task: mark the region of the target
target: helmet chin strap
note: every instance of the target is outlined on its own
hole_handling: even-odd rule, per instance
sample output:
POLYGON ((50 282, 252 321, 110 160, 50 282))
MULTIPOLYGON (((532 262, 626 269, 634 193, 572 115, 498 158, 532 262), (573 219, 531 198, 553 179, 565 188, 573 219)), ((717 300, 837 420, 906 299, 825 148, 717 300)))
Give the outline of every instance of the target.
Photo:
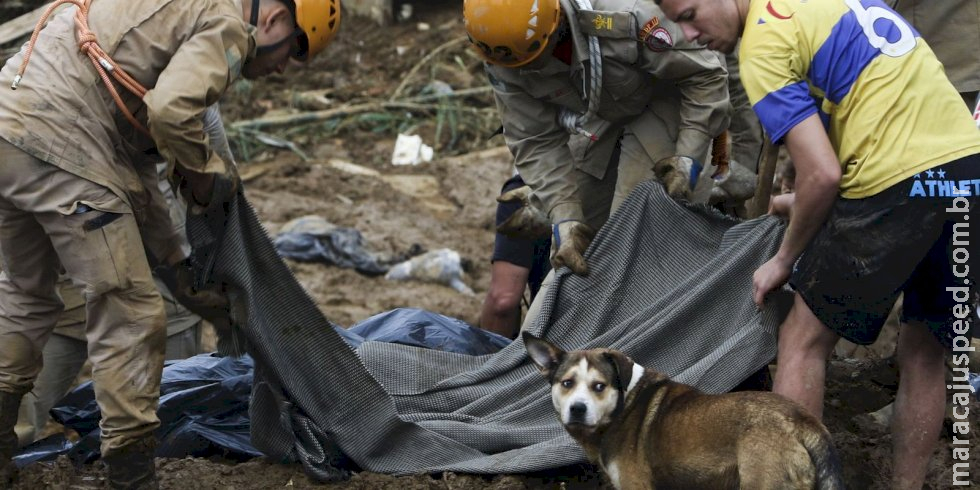
POLYGON ((260 5, 261 0, 252 0, 251 3, 250 24, 258 28, 258 20, 260 5))
MULTIPOLYGON (((257 46, 256 49, 256 55, 260 55, 274 51, 284 44, 293 40, 297 35, 302 34, 302 30, 297 26, 295 31, 291 34, 286 35, 283 39, 267 45, 257 46)), ((258 20, 261 0, 252 0, 251 6, 250 19, 249 23, 257 28, 258 28, 258 20)))

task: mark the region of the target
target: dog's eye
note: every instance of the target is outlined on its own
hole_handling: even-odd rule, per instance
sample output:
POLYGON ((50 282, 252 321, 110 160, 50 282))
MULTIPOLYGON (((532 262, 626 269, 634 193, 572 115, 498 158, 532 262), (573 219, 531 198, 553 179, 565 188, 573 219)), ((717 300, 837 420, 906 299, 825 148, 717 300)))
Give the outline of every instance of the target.
POLYGON ((572 388, 574 384, 573 380, 569 379, 566 379, 561 382, 562 387, 568 389, 572 388))
POLYGON ((597 392, 601 392, 605 390, 606 385, 602 383, 596 383, 593 387, 594 391, 597 392))

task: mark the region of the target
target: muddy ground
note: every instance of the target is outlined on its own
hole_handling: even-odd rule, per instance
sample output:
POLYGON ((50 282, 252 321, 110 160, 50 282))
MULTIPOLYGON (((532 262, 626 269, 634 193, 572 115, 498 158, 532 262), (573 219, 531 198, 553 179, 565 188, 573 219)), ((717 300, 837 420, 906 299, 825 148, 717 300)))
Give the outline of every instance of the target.
MULTIPOLYGON (((463 36, 460 2, 415 3, 412 18, 384 28, 348 15, 344 18, 342 33, 326 55, 312 63, 257 82, 238 82, 222 102, 226 125, 250 119, 348 107, 347 116, 314 123, 262 128, 266 132, 294 144, 298 152, 264 145, 253 132, 231 129, 248 195, 272 235, 291 219, 307 215, 318 215, 337 225, 356 228, 364 235, 368 249, 384 254, 400 254, 419 246, 428 250, 449 247, 464 258, 465 281, 477 294, 468 297, 442 285, 413 282, 393 282, 322 264, 290 262, 290 267, 329 319, 347 327, 372 315, 402 306, 418 307, 476 323, 489 280, 489 258, 493 240, 494 197, 511 170, 509 157, 499 137, 488 139, 496 127, 492 102, 486 92, 442 100, 414 99, 412 109, 364 110, 364 104, 381 104, 397 92, 400 99, 419 96, 449 86, 455 91, 486 86, 479 63, 459 40, 463 36), (436 160, 413 167, 394 167, 389 163, 397 133, 418 134, 435 149, 436 160), (439 53, 420 64, 421 60, 439 47, 439 53)), ((344 483, 319 487, 305 477, 299 465, 284 465, 257 460, 241 463, 191 458, 157 461, 162 489, 255 488, 277 487, 438 489, 594 488, 604 486, 595 474, 574 477, 431 475, 398 478, 363 472, 344 483)), ((866 414, 887 404, 894 392, 894 370, 874 360, 890 353, 888 346, 861 354, 867 361, 834 360, 826 413, 827 424, 840 451, 849 488, 888 488, 890 437, 885 426, 866 414)), ((98 488, 105 474, 97 464, 77 473, 66 461, 26 468, 20 488, 98 488)), ((948 423, 929 473, 929 488, 948 488, 951 481, 951 431, 948 423)), ((980 438, 972 441, 973 488, 980 488, 980 438)), ((17 12, 16 5, 31 5, 35 1, 5 2, 0 21, 17 12)), ((972 404, 972 426, 975 437, 980 404, 972 404)))

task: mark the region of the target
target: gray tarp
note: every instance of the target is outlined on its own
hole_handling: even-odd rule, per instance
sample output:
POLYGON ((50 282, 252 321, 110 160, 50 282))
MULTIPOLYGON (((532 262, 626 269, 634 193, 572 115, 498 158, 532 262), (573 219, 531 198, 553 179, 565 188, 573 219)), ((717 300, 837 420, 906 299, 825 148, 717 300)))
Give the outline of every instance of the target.
MULTIPOLYGON (((546 382, 526 357, 521 340, 493 355, 473 357, 387 343, 366 342, 355 353, 333 329, 282 262, 247 201, 241 194, 228 207, 189 220, 188 227, 200 264, 213 264, 211 279, 226 284, 235 303, 236 321, 257 366, 250 409, 253 444, 271 457, 301 461, 314 478, 331 479, 344 475, 333 467, 340 451, 365 470, 396 474, 449 471, 477 473, 521 473, 582 463, 585 456, 556 420, 546 382), (223 238, 215 242, 212 232, 227 223, 223 238), (214 254, 207 249, 218 243, 214 254)), ((659 184, 643 183, 597 236, 587 254, 592 273, 584 279, 560 270, 544 299, 542 314, 530 330, 568 349, 608 346, 622 350, 639 362, 711 392, 727 391, 775 356, 775 329, 789 305, 785 294, 760 314, 750 300, 752 272, 777 250, 783 226, 773 217, 738 223, 707 209, 682 206, 665 195, 659 184)))

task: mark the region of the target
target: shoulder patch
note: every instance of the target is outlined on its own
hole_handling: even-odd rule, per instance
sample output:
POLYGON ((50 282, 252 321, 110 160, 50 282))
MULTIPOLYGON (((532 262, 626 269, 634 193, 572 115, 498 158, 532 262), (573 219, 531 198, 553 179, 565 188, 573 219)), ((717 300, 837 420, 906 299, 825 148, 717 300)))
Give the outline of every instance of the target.
POLYGON ((643 41, 647 48, 655 52, 663 52, 673 47, 674 43, 671 34, 663 26, 652 29, 649 35, 644 38, 643 41))
POLYGON ((655 16, 646 22, 640 32, 640 41, 645 42, 655 28, 659 27, 660 23, 659 17, 655 16))

